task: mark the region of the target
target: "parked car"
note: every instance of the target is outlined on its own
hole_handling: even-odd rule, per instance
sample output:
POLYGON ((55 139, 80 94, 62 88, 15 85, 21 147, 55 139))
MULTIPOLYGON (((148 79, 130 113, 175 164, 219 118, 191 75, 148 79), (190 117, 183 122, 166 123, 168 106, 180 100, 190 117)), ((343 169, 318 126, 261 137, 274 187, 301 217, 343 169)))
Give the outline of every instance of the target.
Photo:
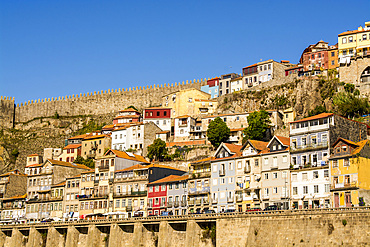
POLYGON ((270 205, 263 210, 266 211, 278 210, 278 207, 275 205, 270 205))
POLYGON ((223 212, 226 213, 233 213, 237 210, 233 209, 227 209, 223 212))
POLYGON ((261 211, 261 208, 251 208, 247 209, 247 212, 250 212, 261 211))
POLYGON ((207 209, 209 210, 205 210, 204 213, 207 214, 212 214, 217 213, 212 209, 207 209))

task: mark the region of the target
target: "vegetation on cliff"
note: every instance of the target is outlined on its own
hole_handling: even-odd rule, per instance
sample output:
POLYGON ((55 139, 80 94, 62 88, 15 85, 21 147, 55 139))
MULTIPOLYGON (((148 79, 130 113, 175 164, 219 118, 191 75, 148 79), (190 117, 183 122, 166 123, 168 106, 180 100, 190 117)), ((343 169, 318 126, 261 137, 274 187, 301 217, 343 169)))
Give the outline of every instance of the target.
POLYGON ((244 130, 244 134, 243 143, 244 143, 249 139, 254 140, 267 141, 267 132, 270 128, 270 124, 271 124, 270 118, 268 112, 264 110, 260 110, 262 111, 256 111, 250 114, 247 118, 248 123, 248 127, 244 130))

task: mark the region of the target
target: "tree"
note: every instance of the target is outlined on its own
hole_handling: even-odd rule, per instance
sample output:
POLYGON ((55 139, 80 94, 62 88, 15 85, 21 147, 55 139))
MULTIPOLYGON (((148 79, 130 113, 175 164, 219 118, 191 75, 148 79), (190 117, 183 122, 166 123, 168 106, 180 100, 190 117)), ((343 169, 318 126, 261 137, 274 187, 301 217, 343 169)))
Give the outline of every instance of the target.
POLYGON ((370 112, 370 106, 368 101, 367 98, 361 98, 358 94, 346 92, 339 92, 341 93, 337 93, 333 99, 333 102, 336 107, 338 114, 347 117, 351 118, 352 117, 359 117, 363 115, 364 114, 369 114, 370 112))
POLYGON ((227 126, 225 122, 223 122, 221 118, 219 116, 209 123, 207 131, 207 137, 208 139, 215 148, 217 148, 222 142, 226 142, 229 138, 230 134, 230 130, 227 126))
POLYGON ((90 168, 94 168, 95 167, 95 163, 93 159, 91 158, 84 159, 82 156, 78 155, 74 161, 72 162, 78 164, 82 164, 90 168))
POLYGON ((270 123, 271 123, 268 112, 264 110, 260 110, 262 111, 256 111, 250 114, 247 118, 248 123, 248 127, 244 130, 244 134, 243 143, 248 139, 264 141, 268 139, 267 132, 270 128, 270 123))
POLYGON ((154 140, 154 141, 151 145, 147 147, 148 152, 147 156, 151 161, 154 160, 163 161, 165 156, 168 154, 168 151, 166 147, 166 143, 162 140, 158 138, 159 139, 154 140))

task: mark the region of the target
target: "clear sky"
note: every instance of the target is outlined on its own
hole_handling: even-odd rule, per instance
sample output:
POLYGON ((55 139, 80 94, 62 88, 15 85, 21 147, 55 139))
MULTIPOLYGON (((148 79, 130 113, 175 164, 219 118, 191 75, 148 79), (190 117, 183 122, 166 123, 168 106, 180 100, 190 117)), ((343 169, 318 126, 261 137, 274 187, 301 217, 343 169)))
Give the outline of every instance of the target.
POLYGON ((297 63, 304 48, 322 39, 330 44, 337 44, 337 34, 344 31, 356 29, 366 21, 370 21, 370 0, 356 1, 259 1, 153 0, 147 1, 81 0, 45 1, 33 0, 0 0, 0 95, 15 97, 17 103, 35 99, 56 97, 96 91, 177 82, 188 80, 212 77, 231 72, 241 73, 241 69, 262 59, 287 60, 297 63))

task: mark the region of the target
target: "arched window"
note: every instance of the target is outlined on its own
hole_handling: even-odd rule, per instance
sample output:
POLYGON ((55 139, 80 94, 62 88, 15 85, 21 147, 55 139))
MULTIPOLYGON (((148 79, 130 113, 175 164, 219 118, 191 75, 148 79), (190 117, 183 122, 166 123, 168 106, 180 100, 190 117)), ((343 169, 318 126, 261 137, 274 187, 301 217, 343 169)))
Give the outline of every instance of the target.
POLYGON ((360 78, 360 82, 370 82, 370 66, 368 66, 362 73, 360 78))

